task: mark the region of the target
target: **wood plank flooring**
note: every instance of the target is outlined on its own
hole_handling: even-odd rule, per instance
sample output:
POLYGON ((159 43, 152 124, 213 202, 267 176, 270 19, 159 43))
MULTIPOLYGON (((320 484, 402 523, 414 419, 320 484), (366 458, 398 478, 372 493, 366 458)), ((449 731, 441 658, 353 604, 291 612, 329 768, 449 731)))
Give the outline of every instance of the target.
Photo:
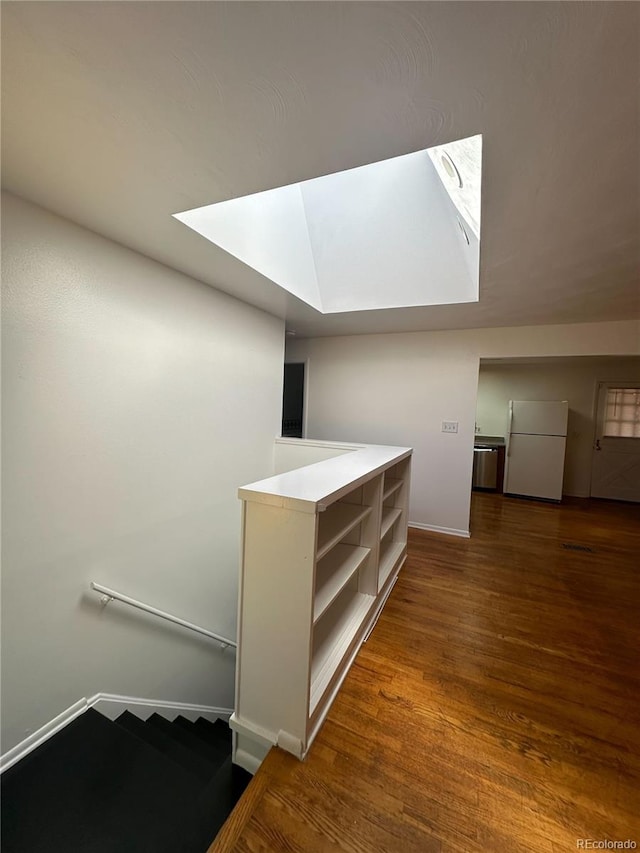
POLYGON ((209 853, 272 851, 345 851, 349 853, 522 853, 580 850, 579 839, 634 841, 640 850, 640 510, 632 505, 576 500, 557 506, 487 494, 473 494, 471 540, 462 540, 411 529, 408 559, 375 630, 359 654, 305 763, 273 748, 209 853))

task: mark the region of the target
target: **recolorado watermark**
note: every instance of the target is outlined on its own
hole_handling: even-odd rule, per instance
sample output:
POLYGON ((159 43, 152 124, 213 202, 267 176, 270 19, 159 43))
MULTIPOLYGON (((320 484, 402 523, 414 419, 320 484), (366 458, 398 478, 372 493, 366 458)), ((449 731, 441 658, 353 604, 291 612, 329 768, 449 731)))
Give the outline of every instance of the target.
POLYGON ((637 842, 631 839, 619 840, 612 840, 604 839, 602 840, 586 838, 579 838, 575 840, 577 849, 590 850, 633 850, 637 848, 637 842))

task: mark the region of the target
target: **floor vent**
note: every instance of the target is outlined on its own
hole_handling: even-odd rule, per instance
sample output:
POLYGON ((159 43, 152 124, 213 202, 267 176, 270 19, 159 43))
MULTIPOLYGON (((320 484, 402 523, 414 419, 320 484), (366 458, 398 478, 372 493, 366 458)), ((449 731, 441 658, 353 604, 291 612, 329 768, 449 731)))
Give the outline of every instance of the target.
POLYGON ((578 544, 568 543, 563 543, 562 548, 566 550, 577 551, 584 552, 593 553, 593 549, 587 546, 578 544))

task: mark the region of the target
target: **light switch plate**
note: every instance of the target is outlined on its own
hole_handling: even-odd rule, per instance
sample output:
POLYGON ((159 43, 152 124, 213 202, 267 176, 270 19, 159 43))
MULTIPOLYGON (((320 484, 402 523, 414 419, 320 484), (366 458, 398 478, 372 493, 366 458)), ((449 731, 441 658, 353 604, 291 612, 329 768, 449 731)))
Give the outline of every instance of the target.
POLYGON ((445 433, 458 433, 458 421, 442 421, 441 431, 445 433))

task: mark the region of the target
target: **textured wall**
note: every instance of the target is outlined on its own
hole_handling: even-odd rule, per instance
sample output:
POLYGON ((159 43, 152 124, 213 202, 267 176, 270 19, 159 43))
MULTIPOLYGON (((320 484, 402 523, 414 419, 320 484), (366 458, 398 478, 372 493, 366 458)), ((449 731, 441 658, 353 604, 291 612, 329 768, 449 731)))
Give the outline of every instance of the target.
POLYGON ((282 393, 283 325, 278 320, 12 196, 3 196, 3 513, 2 640, 3 752, 80 698, 100 691, 161 699, 232 706, 234 655, 209 640, 115 603, 102 610, 97 595, 86 593, 92 579, 226 635, 235 635, 240 506, 236 486, 272 473, 273 437, 279 434, 282 393))

